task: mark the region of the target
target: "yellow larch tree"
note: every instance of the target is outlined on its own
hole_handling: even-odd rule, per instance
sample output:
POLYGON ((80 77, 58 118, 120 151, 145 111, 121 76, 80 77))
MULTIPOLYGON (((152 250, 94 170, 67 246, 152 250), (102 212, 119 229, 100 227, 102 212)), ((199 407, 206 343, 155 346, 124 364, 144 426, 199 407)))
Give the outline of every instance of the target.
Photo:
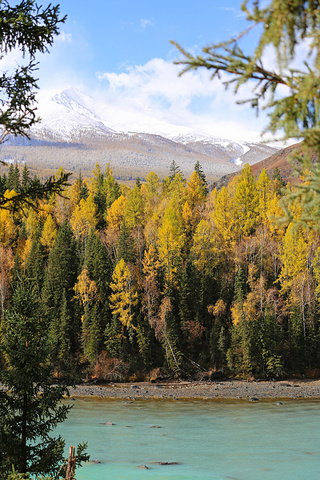
POLYGON ((71 213, 74 211, 75 207, 79 205, 81 197, 81 184, 79 179, 76 179, 76 180, 73 185, 69 188, 68 193, 70 203, 70 207, 71 213))
POLYGON ((21 248, 19 254, 21 255, 19 256, 21 263, 21 264, 24 268, 26 265, 27 259, 32 247, 33 241, 34 240, 30 237, 28 237, 24 243, 23 246, 23 248, 21 248))
POLYGON ((246 164, 236 182, 234 196, 234 202, 235 208, 234 210, 235 216, 234 220, 235 228, 239 238, 250 235, 253 231, 259 221, 259 198, 255 179, 253 175, 250 165, 246 164))
POLYGON ((138 258, 140 262, 140 268, 143 256, 144 242, 143 234, 144 214, 143 197, 141 193, 139 185, 135 185, 133 189, 129 192, 125 206, 124 219, 129 232, 131 232, 138 258))
POLYGON ((263 169, 256 183, 257 192, 259 201, 258 210, 261 222, 264 223, 268 222, 268 218, 267 215, 268 211, 268 207, 272 198, 273 194, 272 186, 271 184, 271 180, 267 173, 265 169, 263 169))
POLYGON ((84 266, 80 274, 77 278, 77 282, 74 287, 75 294, 74 298, 78 300, 81 305, 83 306, 84 312, 81 318, 82 325, 81 330, 82 343, 85 354, 89 360, 93 361, 97 355, 97 339, 96 330, 90 315, 90 307, 98 298, 98 289, 95 281, 90 279, 88 268, 84 266))
POLYGON ((307 319, 306 314, 314 299, 314 284, 311 272, 312 263, 309 258, 310 248, 314 239, 314 232, 303 230, 301 226, 298 227, 291 223, 288 228, 282 244, 280 257, 283 265, 279 278, 280 283, 282 287, 282 292, 288 292, 289 296, 289 302, 291 306, 295 305, 299 307, 300 316, 302 320, 304 340, 306 346, 306 323, 307 319))
POLYGON ((159 229, 163 220, 164 215, 169 202, 169 198, 163 198, 160 202, 160 196, 155 204, 153 208, 146 216, 146 223, 144 229, 144 235, 147 246, 152 245, 156 246, 158 239, 158 235, 159 229))
POLYGON ((113 314, 118 316, 120 323, 129 330, 130 329, 135 329, 133 323, 133 316, 132 307, 136 305, 138 300, 137 297, 137 292, 134 291, 133 283, 133 279, 130 271, 124 260, 120 259, 115 268, 112 277, 112 282, 110 285, 112 292, 109 299, 110 301, 110 307, 113 314))
POLYGON ((50 251, 53 246, 57 233, 57 227, 51 214, 50 216, 50 213, 47 217, 43 227, 42 233, 40 238, 40 242, 46 249, 50 251))
POLYGON ((277 193, 273 193, 269 201, 267 208, 266 215, 268 219, 268 227, 270 232, 272 236, 280 242, 285 234, 286 228, 286 224, 280 221, 284 213, 280 201, 279 197, 277 193))
POLYGON ((197 172, 194 171, 191 175, 184 191, 184 197, 185 201, 183 209, 183 217, 185 222, 185 226, 187 234, 192 235, 201 217, 201 212, 204 208, 205 203, 206 199, 206 188, 199 176, 197 172))
POLYGON ((105 239, 107 248, 111 257, 113 257, 115 264, 118 259, 118 242, 120 233, 121 225, 123 224, 126 199, 125 195, 122 194, 115 200, 107 210, 106 218, 107 226, 105 232, 105 239))
MULTIPOLYGON (((11 242, 15 236, 17 232, 17 227, 15 221, 14 213, 9 211, 4 208, 0 209, 0 243, 6 246, 11 242)), ((8 200, 14 196, 16 192, 7 190, 4 195, 8 200)))
POLYGON ((10 247, 5 247, 2 245, 0 245, 0 296, 1 314, 1 318, 3 318, 5 305, 6 301, 9 296, 9 288, 11 277, 11 273, 14 266, 14 258, 12 250, 10 247))
POLYGON ((197 269, 204 274, 211 271, 213 267, 217 260, 218 256, 217 241, 214 234, 213 226, 209 221, 205 220, 201 220, 198 225, 195 231, 193 238, 193 245, 191 249, 191 254, 194 259, 194 263, 197 269))
POLYGON ((97 293, 98 291, 97 286, 95 281, 91 280, 89 274, 88 269, 85 265, 77 279, 77 282, 74 287, 75 295, 75 299, 76 297, 85 308, 90 303, 97 298, 97 293))
POLYGON ((229 247, 233 243, 235 235, 235 206, 233 198, 228 188, 227 189, 224 185, 219 192, 215 188, 211 195, 211 199, 213 204, 213 208, 211 213, 211 217, 214 223, 215 227, 225 246, 229 247))
POLYGON ((97 162, 96 161, 95 167, 92 172, 93 173, 93 177, 90 182, 89 186, 89 190, 90 192, 93 196, 99 192, 102 189, 103 185, 104 176, 101 170, 101 165, 97 162))
POLYGON ((168 177, 165 178, 162 184, 163 188, 163 192, 165 196, 171 198, 175 195, 181 199, 182 199, 184 193, 185 187, 185 180, 180 173, 179 171, 178 174, 177 172, 172 180, 168 177))
POLYGON ((181 251, 185 241, 185 237, 182 226, 182 216, 181 207, 178 199, 174 196, 168 204, 160 227, 158 231, 158 243, 159 259, 165 270, 165 277, 167 286, 175 283, 175 276, 181 255, 181 251))
POLYGON ((85 241, 87 239, 92 228, 94 228, 96 224, 96 206, 92 195, 89 195, 87 200, 81 199, 79 205, 76 206, 71 216, 70 220, 70 224, 75 237, 85 241))
POLYGON ((193 171, 188 181, 184 192, 186 200, 190 206, 193 211, 198 205, 204 204, 206 198, 206 192, 205 187, 197 172, 193 171))
POLYGON ((313 241, 312 234, 313 233, 309 232, 309 239, 306 232, 300 227, 296 227, 291 223, 286 231, 280 251, 280 258, 282 262, 282 269, 279 278, 279 280, 282 286, 282 291, 286 291, 291 289, 293 281, 301 274, 307 271, 308 265, 308 254, 310 246, 310 241, 313 241))
POLYGON ((198 216, 193 214, 194 213, 190 205, 186 200, 185 202, 182 209, 182 216, 184 225, 183 225, 186 235, 189 240, 189 244, 192 240, 192 234, 196 225, 198 222, 198 216))
POLYGON ((126 222, 130 229, 133 229, 138 226, 142 226, 144 219, 143 197, 141 193, 140 189, 136 184, 133 189, 130 191, 125 204, 125 209, 124 213, 126 222))
POLYGON ((25 225, 28 236, 32 238, 35 238, 38 229, 39 217, 40 217, 39 212, 35 211, 34 209, 30 208, 25 213, 25 225))
POLYGON ((141 187, 141 193, 143 197, 144 213, 146 219, 149 219, 153 214, 159 204, 161 200, 161 183, 159 177, 155 173, 151 171, 146 177, 146 181, 141 187))
POLYGON ((144 257, 142 264, 143 266, 142 268, 144 276, 144 288, 143 307, 147 314, 148 321, 151 326, 151 321, 157 311, 160 294, 159 287, 157 279, 158 272, 160 265, 156 251, 155 247, 151 243, 149 247, 145 252, 144 257))
POLYGON ((126 202, 126 198, 124 195, 120 195, 112 204, 108 210, 107 211, 106 219, 107 223, 107 227, 113 229, 120 230, 121 225, 123 222, 126 202))

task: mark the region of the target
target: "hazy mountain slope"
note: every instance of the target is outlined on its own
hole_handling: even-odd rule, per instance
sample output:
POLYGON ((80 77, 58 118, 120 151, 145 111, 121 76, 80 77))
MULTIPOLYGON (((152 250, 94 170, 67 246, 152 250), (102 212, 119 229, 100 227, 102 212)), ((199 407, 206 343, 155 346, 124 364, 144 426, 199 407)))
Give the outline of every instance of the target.
MULTIPOLYGON (((301 143, 297 143, 283 149, 282 149, 263 160, 259 162, 252 165, 252 171, 256 178, 259 176, 263 169, 267 169, 266 170, 271 178, 276 167, 279 170, 280 174, 286 182, 290 182, 292 184, 298 182, 299 178, 295 175, 293 167, 289 161, 290 158, 295 151, 299 155, 301 152, 301 143)), ((214 185, 215 187, 220 188, 227 185, 237 173, 231 173, 227 175, 221 177, 214 185)), ((313 155, 312 161, 316 161, 316 157, 317 156, 313 155)))
POLYGON ((243 162, 255 163, 275 152, 275 148, 266 145, 235 141, 201 135, 187 127, 174 125, 142 114, 116 110, 112 105, 97 101, 74 89, 69 89, 53 96, 50 102, 39 106, 39 112, 43 121, 32 128, 30 141, 19 138, 12 138, 0 147, 0 159, 10 158, 14 161, 31 163, 48 170, 55 170, 62 165, 66 170, 77 171, 81 169, 86 172, 91 171, 97 161, 103 167, 109 162, 113 167, 116 174, 128 176, 144 176, 151 170, 162 176, 168 173, 170 164, 174 159, 186 176, 190 175, 196 162, 199 161, 209 180, 214 180, 226 174, 237 171, 243 162))

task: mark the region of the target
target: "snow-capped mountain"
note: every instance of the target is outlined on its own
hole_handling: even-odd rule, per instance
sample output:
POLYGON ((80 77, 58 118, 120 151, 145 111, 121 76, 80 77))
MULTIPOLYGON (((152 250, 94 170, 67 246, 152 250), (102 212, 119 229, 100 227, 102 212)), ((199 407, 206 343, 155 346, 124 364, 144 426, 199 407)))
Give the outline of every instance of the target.
POLYGON ((80 168, 82 164, 87 165, 90 156, 93 166, 95 161, 102 163, 111 162, 115 169, 138 171, 141 176, 151 170, 161 173, 166 172, 173 159, 177 162, 187 176, 192 171, 196 161, 200 162, 208 177, 217 177, 238 170, 243 163, 255 163, 275 152, 276 148, 263 144, 237 141, 206 135, 187 126, 174 124, 139 111, 113 105, 112 103, 86 95, 75 89, 68 89, 53 95, 49 101, 40 101, 38 110, 42 121, 31 129, 31 139, 28 143, 23 139, 12 139, 1 148, 0 156, 8 153, 12 156, 23 158, 29 162, 29 157, 35 148, 46 147, 46 160, 55 163, 68 161, 80 168))
POLYGON ((93 110, 90 105, 85 96, 73 89, 69 89, 53 96, 50 101, 43 104, 40 103, 38 109, 41 119, 41 123, 37 124, 32 128, 31 133, 35 138, 46 139, 50 139, 62 142, 66 142, 96 138, 100 138, 113 133, 113 130, 106 125, 93 110))
POLYGON ((91 137, 92 130, 95 129, 97 136, 105 136, 105 134, 116 133, 126 134, 131 133, 144 133, 164 136, 167 138, 174 138, 178 136, 191 136, 196 134, 192 129, 184 126, 178 126, 155 118, 152 114, 148 115, 136 109, 135 110, 125 107, 121 108, 110 103, 84 94, 78 90, 72 88, 68 89, 56 94, 47 102, 40 103, 38 109, 42 122, 33 128, 33 134, 39 136, 43 134, 55 137, 61 141, 70 141, 77 135, 82 138, 91 137), (61 129, 61 121, 63 116, 63 132, 61 129))

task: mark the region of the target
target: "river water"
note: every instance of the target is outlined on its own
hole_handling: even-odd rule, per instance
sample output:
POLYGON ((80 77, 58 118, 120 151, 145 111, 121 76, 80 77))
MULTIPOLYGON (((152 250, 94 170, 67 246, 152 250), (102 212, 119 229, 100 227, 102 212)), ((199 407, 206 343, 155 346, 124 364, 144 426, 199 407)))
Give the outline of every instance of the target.
POLYGON ((66 446, 86 441, 91 460, 97 460, 101 463, 89 463, 77 471, 76 480, 191 480, 196 479, 209 480, 314 480, 320 478, 320 401, 283 401, 281 406, 275 401, 262 402, 182 401, 136 401, 132 402, 88 399, 76 401, 67 421, 59 427, 59 431, 66 440, 66 446), (174 465, 161 465, 154 462, 180 462, 174 465), (144 464, 148 469, 138 468, 144 464))

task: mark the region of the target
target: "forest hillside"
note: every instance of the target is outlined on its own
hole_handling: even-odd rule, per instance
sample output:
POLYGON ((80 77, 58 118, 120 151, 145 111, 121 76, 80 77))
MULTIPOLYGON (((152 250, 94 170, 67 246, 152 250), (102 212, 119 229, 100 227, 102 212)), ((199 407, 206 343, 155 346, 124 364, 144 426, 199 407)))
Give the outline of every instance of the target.
MULTIPOLYGON (((318 234, 299 223, 301 208, 298 201, 290 204, 291 221, 285 220, 280 202, 294 188, 285 182, 276 169, 271 176, 264 169, 256 179, 249 164, 226 186, 209 193, 205 176, 198 162, 189 178, 185 179, 174 161, 169 174, 163 181, 151 171, 142 185, 138 178, 133 188, 117 183, 109 166, 104 172, 97 163, 90 181, 80 176, 64 192, 63 196, 52 196, 36 210, 26 207, 21 213, 0 209, 0 298, 1 316, 15 307, 12 293, 21 281, 32 288, 46 320, 53 348, 51 359, 57 378, 71 374, 102 381, 153 380, 162 377, 203 377, 207 371, 219 371, 228 376, 274 378, 292 374, 313 376, 320 372, 319 294, 320 290, 320 246, 318 234)), ((27 187, 30 178, 29 168, 11 164, 7 173, 0 177, 0 190, 8 199, 27 187)))

